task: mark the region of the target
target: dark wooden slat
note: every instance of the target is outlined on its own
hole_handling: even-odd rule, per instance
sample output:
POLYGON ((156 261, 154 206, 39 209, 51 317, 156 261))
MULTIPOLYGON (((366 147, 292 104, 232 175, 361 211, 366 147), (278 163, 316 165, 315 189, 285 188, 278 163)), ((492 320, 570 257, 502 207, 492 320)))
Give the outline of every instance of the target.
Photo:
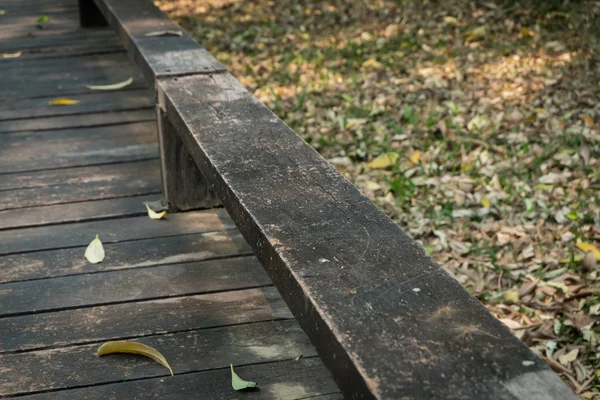
MULTIPOLYGON (((22 51, 19 62, 28 55, 62 53, 67 54, 69 49, 75 50, 87 46, 89 52, 105 51, 109 49, 114 49, 114 51, 123 51, 124 49, 117 36, 111 30, 105 29, 82 29, 76 28, 64 29, 60 32, 54 32, 50 35, 40 36, 41 32, 34 27, 24 30, 12 30, 8 27, 6 31, 1 30, 0 35, 5 37, 0 38, 0 52, 22 51), (6 32, 8 31, 11 37, 7 37, 6 32)), ((0 61, 3 65, 14 63, 15 59, 0 61)), ((31 20, 36 21, 37 16, 31 20)))
MULTIPOLYGON (((133 303, 118 304, 0 319, 0 353, 38 349, 46 347, 71 345, 147 336, 158 332, 185 331, 240 324, 293 318, 287 307, 274 287, 267 287, 260 289, 235 290, 224 292, 146 301, 137 301, 133 303)), ((268 280, 264 272, 259 270, 258 277, 253 277, 244 284, 237 281, 231 281, 231 288, 252 286, 259 280, 268 280)), ((248 277, 238 273, 236 279, 243 279, 248 277)), ((215 288, 223 285, 215 284, 215 288)))
POLYGON ((163 185, 163 202, 170 211, 184 211, 192 209, 217 207, 221 203, 207 181, 197 167, 189 152, 170 122, 165 118, 162 111, 157 107, 158 136, 161 158, 161 173, 163 185))
POLYGON ((159 9, 152 2, 144 0, 114 1, 110 0, 104 1, 100 0, 95 2, 111 26, 115 29, 129 53, 130 57, 141 69, 147 81, 153 86, 156 78, 162 76, 225 71, 224 67, 182 29, 171 20, 159 9), (165 36, 147 37, 148 33, 166 30, 181 32, 181 36, 165 36))
POLYGON ((540 395, 558 399, 573 398, 573 394, 548 367, 437 264, 413 241, 325 160, 228 74, 161 79, 158 84, 167 113, 203 173, 214 186, 221 200, 265 267, 303 328, 312 339, 343 392, 349 398, 447 398, 449 388, 463 398, 477 399, 488 396, 493 381, 494 398, 529 398, 540 395))
MULTIPOLYGON (((0 183, 0 194, 4 191, 58 186, 81 185, 88 183, 95 183, 99 186, 106 188, 111 182, 131 188, 135 187, 137 182, 142 183, 142 187, 147 187, 154 189, 159 187, 153 185, 159 175, 159 163, 157 159, 127 163, 121 163, 61 169, 54 169, 14 174, 3 174, 0 183)), ((70 198, 70 191, 68 188, 63 190, 66 200, 72 202, 77 200, 70 198)), ((115 187, 112 193, 118 196, 121 192, 115 187)), ((3 202, 3 204, 18 204, 18 200, 10 202, 3 202)), ((34 204, 43 205, 50 203, 41 201, 34 204)), ((92 191, 92 185, 86 189, 92 191)), ((135 195, 135 191, 128 194, 135 195)))
POLYGON ((124 53, 110 54, 86 55, 87 56, 44 59, 32 62, 14 60, 3 65, 3 79, 0 83, 0 91, 3 95, 3 100, 0 104, 2 106, 16 98, 43 97, 53 96, 58 97, 90 92, 84 84, 99 85, 117 83, 133 77, 133 82, 127 89, 142 88, 147 87, 139 72, 132 67, 124 53))
POLYGON ((62 169, 25 173, 1 175, 0 184, 0 210, 68 203, 158 193, 160 192, 160 175, 158 159, 140 162, 62 169))
POLYGON ((121 241, 213 231, 217 231, 232 228, 233 224, 225 210, 221 209, 210 210, 169 215, 166 220, 154 221, 145 216, 70 224, 0 231, 0 255, 34 251, 56 249, 65 247, 86 246, 98 234, 104 243, 112 243, 121 241))
POLYGON ((237 289, 270 285, 270 280, 254 257, 239 257, 234 258, 124 270, 119 270, 96 274, 69 276, 57 278, 2 284, 0 292, 0 317, 19 314, 116 303, 203 293, 214 291, 237 289))
POLYGON ((166 379, 157 378, 139 381, 106 385, 95 387, 55 392, 25 397, 32 400, 67 400, 76 399, 99 400, 146 400, 150 393, 158 399, 165 400, 195 400, 202 398, 213 400, 249 399, 272 400, 344 400, 332 381, 327 371, 318 358, 308 358, 298 361, 287 361, 256 365, 235 367, 236 373, 243 377, 257 381, 260 390, 240 392, 233 391, 230 384, 231 377, 229 369, 181 375, 166 379))
MULTIPOLYGON (((158 349, 168 360, 176 374, 228 367, 230 363, 240 365, 274 361, 289 360, 301 354, 308 357, 316 354, 310 343, 294 320, 251 324, 156 336, 139 339, 139 341, 158 349)), ((160 376, 167 378, 168 370, 154 362, 139 356, 119 355, 96 357, 97 344, 13 354, 0 355, 0 365, 4 366, 0 389, 0 396, 12 395, 79 386, 125 381, 160 376)))
POLYGON ((24 172, 31 170, 58 168, 150 159, 158 157, 158 148, 156 142, 156 122, 139 122, 128 124, 49 131, 29 132, 24 132, 2 135, 3 146, 0 150, 0 173, 24 172))
POLYGON ((82 256, 86 246, 80 247, 11 255, 0 257, 0 283, 15 281, 101 272, 115 270, 139 268, 235 256, 252 254, 251 250, 237 230, 229 230, 178 236, 143 239, 138 239, 133 241, 104 244, 105 252, 110 255, 101 264, 89 264, 82 256))
MULTIPOLYGON (((86 114, 79 116, 73 116, 74 120, 83 118, 100 120, 107 125, 114 118, 116 113, 107 113, 109 111, 133 110, 154 108, 153 94, 148 90, 130 90, 122 92, 91 92, 68 97, 81 102, 70 106, 49 106, 48 102, 56 98, 53 94, 48 97, 15 99, 11 101, 7 101, 0 105, 0 120, 6 120, 21 119, 7 126, 8 122, 0 121, 0 131, 36 130, 49 129, 45 125, 45 120, 37 120, 42 117, 69 116, 73 114, 86 114), (103 113, 96 115, 91 115, 91 113, 103 113)), ((69 125, 62 125, 68 128, 69 125)), ((88 122, 87 126, 92 125, 88 122)))
POLYGON ((105 112, 88 114, 66 115, 61 115, 48 117, 2 121, 0 119, 0 134, 5 133, 13 133, 25 131, 40 131, 60 129, 78 128, 113 125, 145 121, 155 121, 155 116, 153 112, 153 108, 145 109, 105 112))
POLYGON ((47 225, 52 224, 84 221, 89 220, 142 215, 146 213, 144 202, 149 202, 156 201, 158 195, 149 195, 145 196, 139 196, 84 202, 47 206, 35 207, 12 210, 0 211, 0 230, 47 225))

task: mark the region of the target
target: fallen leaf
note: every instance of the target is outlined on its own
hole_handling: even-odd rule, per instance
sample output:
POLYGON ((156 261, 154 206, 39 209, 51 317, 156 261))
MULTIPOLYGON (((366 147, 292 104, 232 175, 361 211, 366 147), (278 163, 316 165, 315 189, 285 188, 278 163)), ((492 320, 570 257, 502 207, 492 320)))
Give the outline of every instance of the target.
POLYGON ((5 15, 6 13, 6 11, 2 9, 0 9, 0 15, 5 15))
POLYGON ((167 215, 167 211, 166 210, 159 213, 158 213, 153 210, 146 204, 146 206, 148 214, 149 217, 154 220, 159 220, 166 216, 167 215))
POLYGON ((418 164, 420 160, 421 154, 423 154, 419 151, 414 151, 416 152, 413 152, 409 159, 414 164, 418 164))
POLYGON ((582 261, 582 267, 584 271, 592 271, 598 268, 597 267, 598 260, 596 256, 593 251, 588 251, 584 257, 582 261))
POLYGON ((482 198, 481 202, 482 206, 488 208, 486 207, 490 207, 491 203, 489 199, 485 198, 482 198))
POLYGON ((59 99, 55 99, 48 101, 48 104, 52 106, 65 106, 74 105, 79 103, 79 100, 75 100, 66 98, 57 98, 59 99))
POLYGON ((180 31, 168 30, 165 30, 161 31, 156 31, 145 34, 144 36, 150 37, 165 36, 182 36, 182 32, 180 31))
POLYGON ((444 22, 449 25, 454 26, 459 26, 459 22, 455 17, 449 16, 445 16, 444 18, 444 22))
POLYGON ((130 78, 122 82, 113 84, 105 85, 85 85, 87 89, 94 90, 117 90, 125 87, 130 85, 133 81, 133 77, 130 77, 130 78))
POLYGON ((578 242, 577 244, 576 242, 576 247, 585 252, 592 252, 595 256, 597 260, 600 260, 600 252, 594 245, 584 242, 578 242))
POLYGON ((49 22, 49 17, 47 15, 43 15, 37 18, 37 23, 40 24, 46 23, 49 22))
POLYGON ((143 355, 150 358, 169 369, 171 375, 173 376, 173 371, 163 355, 153 348, 144 344, 136 342, 118 341, 110 341, 102 344, 97 351, 97 356, 101 356, 116 353, 126 353, 143 355))
POLYGON ((565 354, 557 357, 559 361, 562 365, 566 366, 571 362, 575 360, 576 360, 579 351, 580 350, 576 348, 565 354))
POLYGON ((97 234, 95 239, 91 241, 86 249, 85 253, 85 257, 90 263, 94 264, 99 263, 103 261, 105 257, 105 252, 102 243, 99 238, 99 235, 97 234))
POLYGON ((594 125, 594 119, 588 114, 583 117, 583 120, 586 126, 591 127, 595 126, 594 125))
POLYGON ((502 294, 502 299, 508 303, 518 304, 519 300, 519 292, 517 291, 507 291, 502 294))
POLYGON ((384 68, 384 65, 378 61, 374 58, 371 58, 362 63, 362 67, 367 68, 369 68, 377 70, 384 68))
POLYGON ((395 165, 399 158, 399 154, 395 152, 388 152, 380 155, 371 162, 367 164, 368 167, 374 169, 385 169, 394 165, 395 165))
POLYGON ((232 377, 232 385, 233 389, 237 391, 249 388, 254 388, 257 386, 256 382, 246 381, 242 379, 234 372, 233 366, 231 363, 230 365, 232 377))
POLYGON ((2 58, 8 59, 9 58, 17 58, 21 56, 22 54, 22 52, 20 51, 13 53, 4 53, 2 54, 2 58))

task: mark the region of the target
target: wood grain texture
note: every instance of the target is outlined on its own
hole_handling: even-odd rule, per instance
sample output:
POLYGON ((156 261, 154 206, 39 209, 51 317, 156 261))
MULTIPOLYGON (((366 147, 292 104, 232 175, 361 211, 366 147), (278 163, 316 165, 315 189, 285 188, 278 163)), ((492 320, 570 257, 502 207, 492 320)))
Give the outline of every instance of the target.
POLYGON ((321 356, 347 398, 447 398, 449 390, 463 398, 477 399, 490 396, 496 399, 531 398, 542 394, 549 399, 574 398, 572 393, 555 374, 455 280, 451 277, 391 220, 268 109, 252 96, 229 74, 161 79, 158 89, 164 91, 167 113, 201 170, 211 183, 235 222, 263 264, 297 319, 319 350, 321 356))
POLYGON ((142 71, 148 83, 153 86, 156 79, 165 76, 187 75, 197 73, 205 73, 227 70, 223 66, 185 32, 150 1, 142 0, 117 1, 109 0, 94 0, 108 22, 117 32, 133 61, 142 71), (181 36, 157 36, 151 37, 145 36, 149 33, 168 30, 181 32, 181 36))
POLYGON ((144 215, 147 213, 144 203, 149 202, 156 201, 158 195, 147 195, 143 196, 138 196, 92 201, 36 207, 0 211, 0 230, 39 226, 46 225, 77 222, 111 218, 144 215))
POLYGON ((72 248, 33 252, 25 254, 17 254, 0 257, 0 283, 94 273, 116 270, 142 268, 163 265, 222 258, 243 255, 251 255, 252 251, 236 229, 220 231, 145 239, 137 239, 130 241, 104 244, 105 252, 111 255, 99 264, 90 264, 82 256, 87 245, 72 248))
POLYGON ((233 399, 256 400, 344 400, 333 383, 326 369, 318 358, 306 358, 299 361, 287 361, 245 366, 236 366, 235 370, 240 376, 257 381, 259 385, 258 390, 238 392, 232 390, 230 382, 230 372, 228 368, 215 371, 177 375, 169 379, 157 378, 121 383, 28 396, 25 398, 33 400, 69 400, 74 398, 92 400, 146 400, 149 393, 161 400, 197 400, 200 392, 203 398, 213 400, 229 400, 233 399))
POLYGON ((107 199, 138 195, 156 194, 160 193, 160 175, 158 159, 135 163, 123 163, 90 167, 70 168, 2 175, 0 181, 0 210, 15 209, 27 207, 44 206, 102 199, 107 199))
MULTIPOLYGON (((0 318, 12 315, 117 303, 204 293, 208 292, 264 286, 271 283, 254 256, 233 258, 123 270, 117 270, 96 274, 87 274, 48 279, 2 284, 0 292, 0 318)), ((109 252, 106 257, 112 257, 109 252)))
POLYGON ((139 122, 127 124, 48 131, 24 132, 2 135, 3 146, 0 150, 0 173, 26 172, 32 170, 69 167, 130 161, 145 160, 158 157, 158 147, 156 143, 156 124, 152 122, 139 122))
POLYGON ((84 85, 101 85, 119 83, 133 76, 134 82, 126 88, 128 90, 148 87, 141 75, 129 62, 125 53, 111 53, 69 57, 42 59, 31 62, 14 59, 9 63, 3 63, 3 79, 0 83, 0 92, 4 95, 0 106, 15 99, 33 97, 60 97, 92 92, 84 85))
MULTIPOLYGON (((255 289, 236 290, 236 281, 231 281, 231 290, 223 292, 198 295, 173 297, 164 299, 144 301, 140 299, 134 303, 115 304, 0 319, 0 353, 37 350, 50 347, 65 346, 147 336, 158 333, 179 332, 248 323, 294 318, 274 287, 255 289)), ((242 286, 248 287, 257 280, 252 279, 242 286)), ((263 271, 259 276, 266 277, 263 271)))
POLYGON ((192 212, 181 214, 172 214, 160 221, 151 220, 148 216, 136 217, 79 223, 0 231, 0 255, 55 249, 78 246, 86 246, 98 233, 103 243, 114 243, 127 240, 132 240, 216 231, 233 228, 233 223, 224 209, 212 209, 212 210, 192 212))
POLYGON ((165 118, 162 110, 157 105, 158 140, 160 149, 161 165, 161 175, 163 187, 163 202, 170 211, 182 211, 220 206, 220 202, 205 178, 199 170, 180 137, 169 121, 165 118))
MULTIPOLYGON (((0 123, 0 131, 35 130, 52 129, 52 126, 45 126, 46 119, 40 119, 45 117, 70 116, 74 123, 79 119, 83 118, 100 120, 98 125, 102 124, 106 125, 112 123, 111 119, 116 117, 114 111, 130 111, 142 109, 154 110, 154 101, 152 91, 145 89, 140 89, 123 92, 90 91, 68 97, 80 103, 69 106, 49 106, 48 102, 58 96, 52 95, 46 97, 26 98, 15 99, 11 101, 0 101, 0 123), (4 127, 8 122, 7 120, 16 120, 10 130, 4 127), (33 126, 32 129, 25 126, 33 126), (96 115, 91 113, 102 113, 96 115), (17 125, 21 123, 26 125, 17 125)), ((70 125, 75 128, 82 125, 70 125)), ((89 122, 83 126, 91 126, 89 122)), ((71 127, 67 124, 64 128, 71 127)), ((148 113, 153 111, 144 111, 148 113)), ((154 119, 153 115, 150 119, 154 119)))
MULTIPOLYGON (((239 365, 289 360, 301 354, 308 357, 314 356, 316 352, 294 319, 283 321, 248 324, 147 337, 136 340, 159 350, 169 362, 176 374, 225 368, 230 364, 239 365)), ((101 357, 96 356, 97 344, 84 345, 14 354, 0 355, 0 365, 4 366, 0 389, 0 396, 9 396, 34 392, 133 380, 160 376, 166 379, 169 371, 164 367, 147 358, 131 355, 113 355, 101 357)))

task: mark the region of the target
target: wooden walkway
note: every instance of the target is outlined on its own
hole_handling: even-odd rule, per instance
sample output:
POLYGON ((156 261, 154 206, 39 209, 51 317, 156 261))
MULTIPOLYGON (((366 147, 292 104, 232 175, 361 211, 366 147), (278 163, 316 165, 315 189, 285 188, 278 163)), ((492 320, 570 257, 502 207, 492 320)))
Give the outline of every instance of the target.
POLYGON ((77 0, 0 0, 0 53, 23 52, 19 58, 0 59, 0 275, 0 397, 25 397, 35 399, 308 399, 342 399, 341 395, 307 339, 224 209, 216 209, 168 215, 164 222, 147 218, 143 202, 159 200, 161 189, 153 97, 141 74, 129 62, 125 52, 111 29, 79 29, 77 0), (99 358, 94 354, 101 342, 120 339, 141 341, 162 351, 176 373, 172 378, 164 367, 142 357, 118 355, 99 358), (102 264, 88 264, 83 256, 86 246, 98 233, 108 255, 102 264), (230 362, 242 378, 258 381, 260 389, 247 394, 231 389, 230 362), (85 84, 104 84, 122 81, 133 76, 133 85, 118 91, 103 92, 86 90, 85 84), (79 100, 80 104, 51 108, 47 101, 61 97, 79 100), (43 14, 50 18, 42 30, 36 27, 36 19, 43 14))

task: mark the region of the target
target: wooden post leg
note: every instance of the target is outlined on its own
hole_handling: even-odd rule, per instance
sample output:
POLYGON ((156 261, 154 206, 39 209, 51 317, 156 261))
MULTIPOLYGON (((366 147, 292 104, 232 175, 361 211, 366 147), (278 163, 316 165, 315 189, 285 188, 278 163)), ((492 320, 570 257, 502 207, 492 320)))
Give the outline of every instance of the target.
POLYGON ((80 25, 83 27, 94 27, 107 26, 108 24, 101 12, 96 5, 93 0, 79 0, 79 5, 80 25))
POLYGON ((173 126, 165 116, 164 111, 157 105, 158 138, 161 158, 161 170, 163 189, 163 203, 171 211, 182 211, 220 206, 220 202, 193 160, 187 149, 173 126))

